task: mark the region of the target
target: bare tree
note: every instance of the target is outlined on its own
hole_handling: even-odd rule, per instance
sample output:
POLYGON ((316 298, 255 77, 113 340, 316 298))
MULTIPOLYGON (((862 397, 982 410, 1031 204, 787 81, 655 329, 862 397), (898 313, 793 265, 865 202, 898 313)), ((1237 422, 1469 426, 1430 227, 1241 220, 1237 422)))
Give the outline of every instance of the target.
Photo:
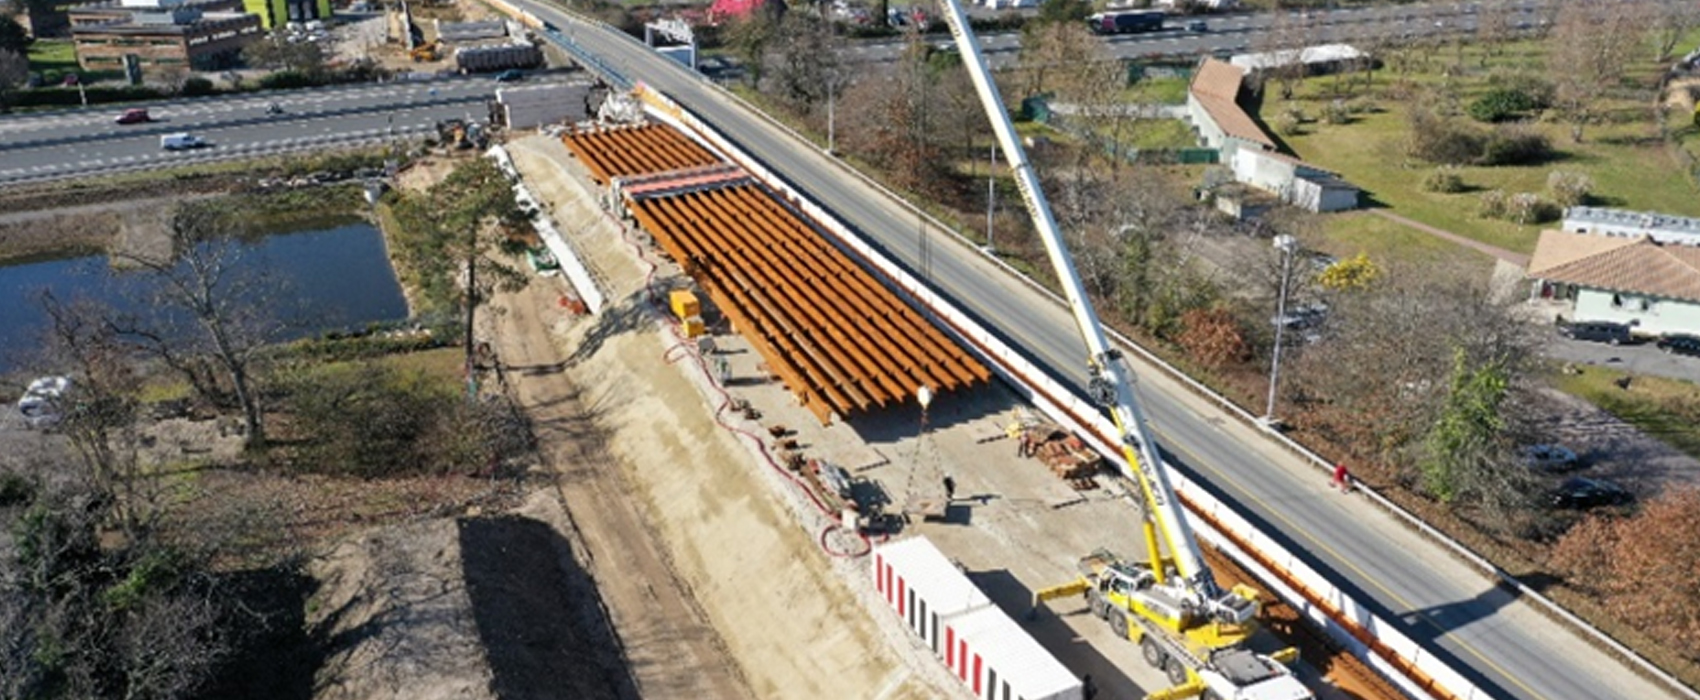
POLYGON ((1548 69, 1555 86, 1555 101, 1560 117, 1569 124, 1573 142, 1581 143, 1585 126, 1597 120, 1599 104, 1622 80, 1632 47, 1624 38, 1635 35, 1630 24, 1632 19, 1607 0, 1578 0, 1564 3, 1549 41, 1548 69))
POLYGON ((1655 59, 1662 62, 1670 59, 1684 38, 1700 25, 1700 4, 1685 1, 1641 0, 1637 4, 1640 9, 1640 22, 1646 29, 1648 36, 1656 51, 1655 59))
POLYGON ((1482 0, 1479 5, 1476 36, 1486 49, 1483 59, 1484 65, 1488 55, 1497 55, 1502 52, 1505 44, 1515 38, 1517 31, 1514 18, 1518 10, 1510 0, 1482 0))
POLYGON ((1291 98, 1298 82, 1307 75, 1307 67, 1301 60, 1303 50, 1314 42, 1318 28, 1314 17, 1310 12, 1287 11, 1275 11, 1269 29, 1255 41, 1256 50, 1269 55, 1271 63, 1258 71, 1261 80, 1274 79, 1280 88, 1280 95, 1283 100, 1291 98))
POLYGON ((789 12, 779 22, 776 36, 766 45, 763 58, 766 68, 762 71, 764 90, 803 112, 826 100, 833 85, 829 79, 842 72, 840 65, 843 42, 832 30, 831 24, 808 12, 789 12))
POLYGON ((151 315, 133 315, 115 320, 113 324, 120 337, 143 348, 185 376, 202 396, 222 404, 228 396, 242 412, 248 448, 255 449, 265 446, 264 414, 254 374, 256 358, 267 343, 276 340, 281 328, 268 306, 279 301, 275 286, 256 271, 240 267, 241 247, 230 236, 241 228, 229 212, 209 207, 180 206, 171 220, 174 253, 172 257, 125 254, 120 258, 150 273, 156 305, 151 315))

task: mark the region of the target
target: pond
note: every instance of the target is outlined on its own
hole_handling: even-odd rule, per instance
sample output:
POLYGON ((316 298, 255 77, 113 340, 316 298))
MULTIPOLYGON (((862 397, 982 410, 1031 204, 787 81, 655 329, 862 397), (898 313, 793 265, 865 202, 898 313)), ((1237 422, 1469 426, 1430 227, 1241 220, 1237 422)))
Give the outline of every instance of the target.
MULTIPOLYGON (((261 279, 268 293, 258 301, 284 330, 277 340, 407 318, 407 306, 388 258, 380 231, 362 221, 320 230, 275 234, 232 245, 230 279, 261 279)), ((150 310, 149 273, 115 271, 106 256, 93 256, 0 266, 0 373, 12 370, 38 349, 49 322, 39 300, 43 290, 63 301, 86 299, 110 305, 121 312, 145 313, 150 310)))

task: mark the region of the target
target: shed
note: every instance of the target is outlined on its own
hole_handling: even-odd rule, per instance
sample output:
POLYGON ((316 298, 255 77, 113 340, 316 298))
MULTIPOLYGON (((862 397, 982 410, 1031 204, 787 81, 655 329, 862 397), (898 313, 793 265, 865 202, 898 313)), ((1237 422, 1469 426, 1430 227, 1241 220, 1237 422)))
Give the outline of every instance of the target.
POLYGON ((953 614, 943 621, 947 646, 944 656, 947 667, 979 698, 994 700, 1019 697, 1028 700, 1082 700, 1083 683, 1005 613, 994 605, 953 614))

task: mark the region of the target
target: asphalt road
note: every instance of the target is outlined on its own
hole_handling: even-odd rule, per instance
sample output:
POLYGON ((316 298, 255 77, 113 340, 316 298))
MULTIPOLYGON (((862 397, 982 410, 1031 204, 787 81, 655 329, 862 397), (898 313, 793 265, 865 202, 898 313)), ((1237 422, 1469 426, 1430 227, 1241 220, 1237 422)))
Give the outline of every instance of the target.
MULTIPOLYGON (((1179 467, 1202 477, 1316 567, 1334 572, 1337 581, 1496 696, 1522 698, 1652 698, 1672 695, 1590 648, 1580 636, 1540 615, 1449 555, 1386 518, 1366 517, 1343 497, 1318 496, 1324 477, 1320 472, 1290 469, 1263 455, 1275 447, 1202 416, 1194 398, 1161 390, 1161 382, 1145 381, 1142 392, 1150 419, 1179 467)), ((902 262, 1077 388, 1084 382, 1083 345, 1064 308, 1007 276, 973 250, 925 227, 918 215, 843 172, 829 157, 751 114, 693 74, 628 37, 578 23, 550 7, 519 0, 617 71, 668 93, 831 210, 902 262)))
MULTIPOLYGON (((1395 38, 1410 39, 1438 34, 1473 33, 1477 26, 1477 6, 1473 3, 1434 3, 1381 7, 1357 6, 1310 12, 1308 21, 1301 12, 1291 12, 1292 26, 1310 26, 1308 44, 1350 43, 1369 35, 1384 34, 1395 38)), ((1170 18, 1161 31, 1102 37, 1111 55, 1121 58, 1161 55, 1191 56, 1259 51, 1257 36, 1266 33, 1276 21, 1273 13, 1260 12, 1170 18), (1200 33, 1186 30, 1185 25, 1191 19, 1204 20, 1208 28, 1200 33)), ((1013 66, 1020 51, 1020 32, 980 34, 982 49, 994 69, 1013 66)), ((900 39, 851 42, 850 49, 852 62, 890 62, 902 52, 905 42, 900 39)), ((1513 5, 1510 20, 1514 27, 1535 28, 1543 19, 1540 13, 1546 3, 1530 1, 1513 5)), ((938 35, 935 44, 949 44, 949 35, 938 35)), ((985 17, 996 13, 978 9, 974 14, 985 17)))
POLYGON ((486 77, 334 87, 130 104, 15 115, 0 118, 0 185, 163 167, 199 161, 220 160, 359 143, 376 143, 391 137, 415 137, 428 133, 439 119, 454 117, 487 119, 486 100, 492 97, 497 83, 486 77), (161 149, 160 135, 182 132, 198 135, 210 144, 203 149, 169 152, 161 149), (119 126, 113 119, 126 107, 147 107, 155 122, 119 126), (286 110, 283 115, 266 115, 266 104, 275 101, 286 110))

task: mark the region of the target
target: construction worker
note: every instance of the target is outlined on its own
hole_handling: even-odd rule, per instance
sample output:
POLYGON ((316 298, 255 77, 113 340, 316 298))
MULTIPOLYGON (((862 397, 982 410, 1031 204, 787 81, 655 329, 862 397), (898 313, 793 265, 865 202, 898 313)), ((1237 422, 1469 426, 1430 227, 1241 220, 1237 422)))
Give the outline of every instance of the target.
POLYGON ((1350 489, 1350 474, 1345 464, 1342 462, 1337 464, 1333 472, 1332 486, 1339 489, 1343 493, 1348 493, 1350 489))
POLYGON ((953 478, 948 474, 943 477, 943 484, 947 499, 947 501, 954 501, 955 482, 953 478))
POLYGON ((1082 693, 1084 700, 1093 700, 1097 694, 1098 690, 1093 681, 1091 674, 1086 674, 1082 676, 1082 693))

